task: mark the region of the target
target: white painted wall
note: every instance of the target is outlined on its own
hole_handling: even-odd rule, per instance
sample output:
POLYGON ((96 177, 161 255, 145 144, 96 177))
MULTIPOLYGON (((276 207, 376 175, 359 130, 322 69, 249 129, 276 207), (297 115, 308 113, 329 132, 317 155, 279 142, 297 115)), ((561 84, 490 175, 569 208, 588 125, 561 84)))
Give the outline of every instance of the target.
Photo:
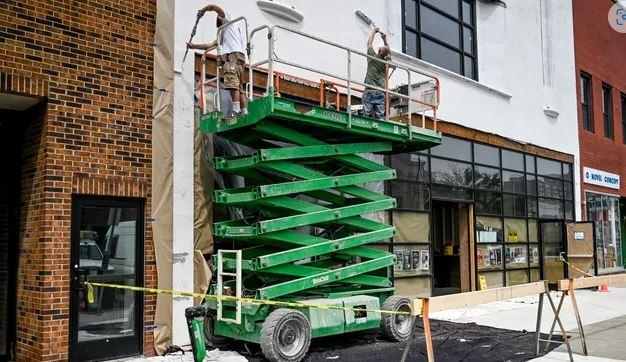
MULTIPOLYGON (((575 155, 575 196, 580 196, 579 156, 576 100, 572 13, 571 2, 564 0, 527 0, 523 1, 506 1, 507 7, 477 2, 477 31, 479 82, 468 80, 436 67, 408 57, 397 56, 415 66, 433 73, 442 80, 440 118, 473 128, 575 155), (547 107, 560 113, 557 119, 547 117, 542 110, 547 107), (544 29, 542 23, 540 4, 544 1, 544 29), (549 79, 544 81, 546 73, 549 79)), ((282 24, 363 51, 370 29, 353 14, 357 8, 369 16, 387 32, 391 48, 399 52, 402 48, 402 23, 401 0, 278 0, 295 6, 305 16, 300 24, 291 23, 259 10, 254 0, 213 0, 234 16, 245 16, 250 24, 250 29, 265 24, 282 24)), ((175 124, 181 126, 180 142, 190 141, 175 149, 175 153, 183 153, 184 171, 175 175, 175 190, 190 197, 177 200, 179 206, 191 212, 192 208, 190 195, 192 184, 177 177, 188 177, 187 168, 192 159, 191 133, 186 127, 194 122, 183 98, 191 99, 193 57, 188 57, 182 73, 177 75, 176 102, 175 124)), ((276 55, 288 60, 317 67, 341 75, 346 75, 345 52, 279 33, 277 37, 276 55)), ((180 64, 198 9, 207 4, 206 0, 176 0, 175 25, 176 68, 180 64)), ((216 38, 215 14, 208 14, 201 22, 194 42, 208 42, 216 38)), ((356 74, 365 74, 365 59, 355 59, 352 70, 356 74)), ((265 42, 255 43, 255 60, 266 54, 265 42)), ((580 203, 576 201, 576 215, 580 218, 580 203)), ((179 242, 192 243, 192 239, 184 237, 179 242)), ((302 77, 308 73, 290 70, 302 77)), ((186 230, 193 227, 181 221, 186 230)))

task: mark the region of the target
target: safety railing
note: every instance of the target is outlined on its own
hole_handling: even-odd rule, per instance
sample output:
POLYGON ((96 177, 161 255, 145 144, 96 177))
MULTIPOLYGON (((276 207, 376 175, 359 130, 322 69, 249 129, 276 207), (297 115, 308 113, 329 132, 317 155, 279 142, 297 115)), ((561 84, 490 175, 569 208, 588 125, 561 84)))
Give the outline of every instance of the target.
MULTIPOLYGON (((218 40, 226 27, 241 21, 245 23, 249 69, 248 76, 249 80, 245 90, 247 97, 251 101, 260 95, 254 93, 254 75, 260 73, 267 73, 264 97, 280 89, 280 79, 290 77, 307 81, 319 88, 320 106, 325 106, 325 92, 328 87, 335 92, 335 108, 340 109, 341 98, 345 97, 345 107, 348 112, 348 128, 352 121, 353 98, 356 94, 361 93, 368 89, 384 92, 385 96, 385 119, 390 121, 390 98, 394 98, 406 102, 406 112, 400 112, 394 115, 392 120, 397 120, 410 122, 413 114, 421 115, 421 127, 426 129, 426 113, 431 111, 433 123, 432 130, 437 130, 437 112, 440 100, 440 83, 439 79, 416 68, 389 60, 384 60, 359 51, 300 31, 277 25, 271 26, 265 25, 257 27, 249 32, 247 21, 243 16, 221 25, 218 29, 218 40), (275 33, 279 30, 326 45, 345 52, 345 74, 336 74, 329 71, 302 64, 278 57, 274 52, 276 39, 275 33), (355 79, 352 64, 355 56, 377 61, 385 64, 387 76, 384 89, 355 79), (389 69, 399 70, 406 73, 406 94, 399 91, 400 86, 391 89, 389 79, 389 69), (278 64, 327 77, 332 79, 321 78, 319 82, 291 75, 277 69, 278 64), (255 52, 254 41, 256 35, 267 33, 267 56, 259 60, 254 59, 255 52), (432 100, 416 97, 414 87, 428 84, 432 100)), ((201 104, 205 114, 207 110, 204 91, 206 84, 206 64, 209 53, 205 52, 202 57, 201 82, 201 104)), ((221 111, 219 98, 220 86, 219 82, 214 82, 216 90, 213 101, 213 106, 217 111, 221 111)), ((217 65, 216 74, 218 80, 220 75, 221 47, 217 48, 217 65)), ((359 72, 359 78, 364 77, 359 72)))

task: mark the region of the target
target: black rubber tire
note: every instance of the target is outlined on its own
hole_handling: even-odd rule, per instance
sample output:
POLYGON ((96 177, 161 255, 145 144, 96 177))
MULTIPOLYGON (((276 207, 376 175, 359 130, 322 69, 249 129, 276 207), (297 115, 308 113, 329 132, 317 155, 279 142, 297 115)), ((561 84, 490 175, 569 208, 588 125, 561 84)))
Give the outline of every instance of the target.
POLYGON ((216 318, 216 310, 207 308, 207 312, 206 316, 204 320, 204 331, 205 343, 212 348, 225 349, 232 347, 236 343, 233 339, 223 336, 219 336, 214 333, 214 325, 216 318))
MULTIPOLYGON (((407 340, 411 334, 415 316, 411 315, 406 315, 383 313, 381 317, 381 329, 386 339, 395 342, 402 342, 407 340)), ((384 301, 382 308, 383 310, 396 311, 403 311, 410 312, 411 308, 411 301, 409 298, 401 296, 391 296, 384 301)))
POLYGON ((298 311, 285 308, 281 308, 270 313, 264 322, 261 330, 260 345, 264 355, 270 362, 296 362, 300 361, 305 357, 310 345, 311 337, 311 325, 305 315, 298 311), (302 338, 295 351, 287 355, 281 351, 280 344, 281 337, 287 328, 295 325, 302 329, 295 338, 302 338))

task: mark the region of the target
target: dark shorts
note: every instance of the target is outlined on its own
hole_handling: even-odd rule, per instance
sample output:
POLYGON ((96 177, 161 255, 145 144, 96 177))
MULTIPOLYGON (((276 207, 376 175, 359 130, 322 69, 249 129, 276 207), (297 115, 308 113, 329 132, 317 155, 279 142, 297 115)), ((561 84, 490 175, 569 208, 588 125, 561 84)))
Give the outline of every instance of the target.
POLYGON ((362 102, 363 106, 363 111, 365 116, 380 119, 384 117, 385 113, 385 93, 381 91, 377 90, 370 89, 366 89, 363 94, 362 102))

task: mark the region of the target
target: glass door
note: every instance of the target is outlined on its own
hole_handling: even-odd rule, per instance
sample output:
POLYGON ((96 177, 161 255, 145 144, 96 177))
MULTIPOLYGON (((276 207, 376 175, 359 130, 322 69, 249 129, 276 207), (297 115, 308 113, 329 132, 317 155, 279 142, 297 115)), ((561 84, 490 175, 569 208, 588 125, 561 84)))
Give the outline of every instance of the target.
POLYGON ((73 206, 71 259, 72 286, 71 301, 71 359, 80 361, 110 358, 141 354, 142 332, 143 301, 141 293, 120 289, 94 287, 92 299, 84 281, 121 285, 143 286, 143 202, 136 200, 109 198, 80 197, 74 199, 73 206))
POLYGON ((560 258, 560 254, 566 252, 565 248, 564 233, 564 223, 561 221, 540 221, 540 228, 543 258, 543 279, 547 280, 550 282, 555 282, 561 279, 565 278, 565 271, 564 264, 560 258))

